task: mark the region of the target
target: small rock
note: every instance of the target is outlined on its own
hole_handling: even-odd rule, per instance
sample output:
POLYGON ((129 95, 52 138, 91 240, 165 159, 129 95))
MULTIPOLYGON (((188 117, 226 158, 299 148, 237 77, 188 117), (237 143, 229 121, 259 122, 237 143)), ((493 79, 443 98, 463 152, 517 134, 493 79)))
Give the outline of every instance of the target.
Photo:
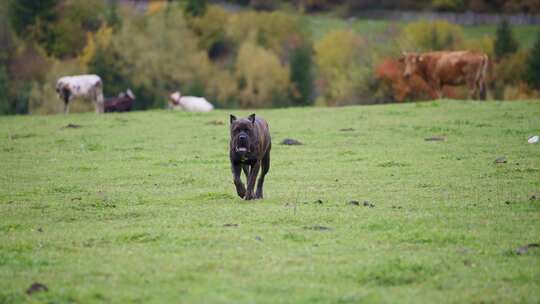
POLYGON ((38 282, 34 282, 26 291, 27 294, 30 295, 37 292, 48 291, 48 287, 47 286, 43 284, 38 282))
POLYGON ((350 132, 356 130, 352 128, 342 128, 344 129, 340 129, 340 131, 345 132, 350 132))
POLYGON ((303 144, 299 141, 294 139, 286 138, 288 139, 284 139, 281 143, 283 145, 301 145, 303 144))
POLYGON ((315 204, 323 204, 323 201, 320 199, 316 199, 318 200, 314 201, 315 204))
POLYGON ((360 204, 360 202, 355 200, 353 200, 349 201, 349 204, 352 205, 359 206, 360 204))
POLYGON ((39 232, 43 232, 43 231, 42 227, 40 227, 36 230, 39 232))
POLYGON ((255 240, 260 241, 264 240, 259 236, 255 236, 255 240))
POLYGON ((238 224, 232 223, 226 223, 228 224, 224 224, 223 227, 238 227, 238 224))
POLYGON ((72 128, 74 129, 83 127, 81 125, 69 123, 69 124, 64 127, 65 128, 72 128))
POLYGON ((507 160, 505 156, 502 156, 497 158, 494 160, 495 165, 496 164, 508 163, 507 162, 507 160))
POLYGON ((528 199, 531 201, 536 201, 540 200, 540 195, 538 194, 534 194, 528 199))
POLYGON ((304 229, 311 230, 320 231, 324 231, 331 230, 331 228, 323 226, 317 225, 313 225, 315 226, 308 226, 304 227, 304 229))
POLYGON ((526 253, 532 248, 540 248, 540 243, 532 243, 520 247, 516 249, 515 253, 519 255, 522 255, 526 253))
POLYGON ((364 207, 367 207, 372 208, 376 206, 368 201, 364 201, 363 204, 364 207))
POLYGON ((428 141, 445 141, 445 137, 439 136, 435 136, 433 137, 426 138, 423 140, 428 141))

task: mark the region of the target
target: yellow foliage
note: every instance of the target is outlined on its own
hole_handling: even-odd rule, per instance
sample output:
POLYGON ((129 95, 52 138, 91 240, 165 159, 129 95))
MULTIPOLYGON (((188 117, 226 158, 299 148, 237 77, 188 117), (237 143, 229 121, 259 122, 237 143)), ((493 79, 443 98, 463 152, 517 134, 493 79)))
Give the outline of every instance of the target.
POLYGON ((254 41, 258 44, 264 47, 272 50, 281 56, 284 52, 283 45, 287 38, 291 35, 298 33, 299 27, 297 19, 290 15, 278 11, 272 12, 260 12, 248 11, 235 14, 231 17, 226 29, 226 33, 234 41, 240 44, 246 41, 254 41))
POLYGON ((94 58, 97 48, 107 48, 110 44, 112 37, 113 29, 105 24, 100 27, 100 29, 96 33, 88 32, 86 36, 87 38, 87 43, 79 57, 79 61, 82 67, 86 67, 91 61, 94 58))
POLYGON ((240 86, 238 96, 238 100, 239 106, 252 108, 261 107, 270 107, 273 103, 277 103, 288 95, 290 83, 289 80, 289 71, 287 67, 281 65, 278 57, 273 53, 265 49, 250 42, 245 42, 240 48, 236 65, 236 75, 240 86))
POLYGON ((458 25, 443 21, 419 21, 408 24, 403 30, 399 44, 404 51, 425 51, 448 50, 457 50, 463 48, 463 29, 458 25))
POLYGON ((153 0, 148 2, 147 12, 145 12, 149 15, 155 14, 156 13, 164 9, 167 5, 167 1, 165 0, 153 0))
POLYGON ((469 39, 465 41, 464 45, 464 49, 466 50, 470 50, 482 52, 486 54, 492 59, 494 54, 494 40, 488 36, 485 36, 481 39, 469 39))
POLYGON ((326 84, 322 90, 328 105, 340 105, 356 103, 361 92, 366 89, 366 80, 371 69, 367 63, 372 61, 369 54, 362 54, 365 44, 363 40, 350 30, 337 30, 329 33, 318 42, 315 46, 316 57, 315 59, 320 76, 326 84))
POLYGON ((224 39, 225 33, 224 25, 228 23, 229 15, 225 10, 218 6, 214 5, 209 5, 204 16, 191 18, 189 21, 191 27, 199 37, 199 47, 202 49, 209 49, 214 43, 224 39))

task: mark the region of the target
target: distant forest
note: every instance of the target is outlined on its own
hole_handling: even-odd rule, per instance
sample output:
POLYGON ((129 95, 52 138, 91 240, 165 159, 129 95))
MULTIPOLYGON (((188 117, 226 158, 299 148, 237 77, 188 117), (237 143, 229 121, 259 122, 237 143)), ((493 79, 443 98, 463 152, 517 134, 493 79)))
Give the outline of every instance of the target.
POLYGON ((226 2, 252 7, 256 9, 267 10, 275 9, 282 5, 293 4, 294 6, 306 11, 321 11, 339 9, 345 9, 348 13, 361 10, 377 10, 381 9, 398 10, 409 10, 459 12, 470 11, 480 13, 528 13, 535 14, 540 13, 540 0, 295 0, 291 1, 283 0, 227 0, 226 2))

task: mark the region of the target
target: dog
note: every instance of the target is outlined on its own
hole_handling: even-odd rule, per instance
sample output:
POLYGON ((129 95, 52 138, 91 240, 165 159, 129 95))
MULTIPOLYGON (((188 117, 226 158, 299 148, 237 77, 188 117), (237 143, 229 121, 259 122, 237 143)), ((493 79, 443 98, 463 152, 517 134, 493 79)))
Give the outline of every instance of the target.
POLYGON ((259 199, 263 199, 263 187, 265 176, 268 172, 270 167, 270 161, 271 139, 268 124, 264 119, 253 114, 246 118, 237 119, 235 115, 230 115, 230 159, 234 182, 238 196, 246 200, 259 199), (242 170, 247 177, 247 190, 242 182, 241 175, 242 170), (258 172, 262 172, 257 182, 258 172), (254 188, 257 181, 256 191, 254 194, 254 188))

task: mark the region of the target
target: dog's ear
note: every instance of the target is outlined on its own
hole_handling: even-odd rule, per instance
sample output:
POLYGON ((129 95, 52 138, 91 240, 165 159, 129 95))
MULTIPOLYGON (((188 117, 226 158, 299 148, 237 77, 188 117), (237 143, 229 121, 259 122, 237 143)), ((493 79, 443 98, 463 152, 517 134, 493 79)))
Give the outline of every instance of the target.
POLYGON ((230 121, 231 125, 236 119, 237 121, 237 117, 231 114, 230 115, 230 121))
POLYGON ((249 120, 253 123, 255 123, 255 118, 256 116, 254 112, 253 114, 249 115, 249 120))

